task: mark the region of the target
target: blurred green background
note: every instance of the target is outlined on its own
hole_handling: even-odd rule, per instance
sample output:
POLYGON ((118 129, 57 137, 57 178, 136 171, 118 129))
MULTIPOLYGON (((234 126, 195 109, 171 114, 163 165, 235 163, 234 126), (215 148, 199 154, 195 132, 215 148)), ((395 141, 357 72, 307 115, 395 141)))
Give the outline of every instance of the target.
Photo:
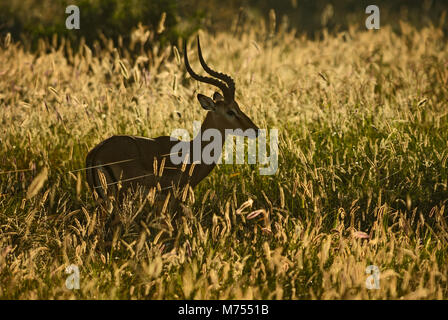
POLYGON ((154 31, 150 40, 164 43, 177 41, 179 37, 189 36, 199 28, 206 29, 210 32, 226 31, 238 34, 244 31, 244 26, 261 19, 269 20, 271 9, 276 12, 276 28, 295 28, 299 34, 306 34, 312 38, 320 37, 324 32, 334 33, 345 30, 350 26, 357 28, 365 28, 365 8, 372 3, 379 6, 381 14, 381 26, 390 25, 399 32, 399 21, 404 20, 418 28, 431 24, 438 26, 443 25, 444 31, 447 31, 446 16, 448 0, 403 0, 387 1, 341 0, 337 1, 323 0, 193 0, 186 1, 176 0, 0 0, 0 35, 11 33, 14 40, 22 40, 24 45, 30 48, 35 48, 39 38, 52 38, 54 34, 65 37, 76 45, 83 37, 88 45, 92 45, 95 40, 105 37, 116 41, 121 37, 125 44, 129 41, 131 30, 140 23, 154 31), (65 7, 75 3, 80 9, 81 30, 66 30, 65 21, 68 16, 65 12, 65 7), (162 14, 165 13, 164 28, 160 28, 162 14))

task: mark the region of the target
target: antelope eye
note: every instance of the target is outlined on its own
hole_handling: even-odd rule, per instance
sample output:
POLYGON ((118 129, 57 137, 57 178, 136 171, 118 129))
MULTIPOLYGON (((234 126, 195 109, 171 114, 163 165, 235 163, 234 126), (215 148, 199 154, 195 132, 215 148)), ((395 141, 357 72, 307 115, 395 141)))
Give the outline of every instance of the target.
POLYGON ((230 110, 226 112, 228 113, 227 114, 230 116, 234 116, 237 115, 233 112, 235 111, 230 110))

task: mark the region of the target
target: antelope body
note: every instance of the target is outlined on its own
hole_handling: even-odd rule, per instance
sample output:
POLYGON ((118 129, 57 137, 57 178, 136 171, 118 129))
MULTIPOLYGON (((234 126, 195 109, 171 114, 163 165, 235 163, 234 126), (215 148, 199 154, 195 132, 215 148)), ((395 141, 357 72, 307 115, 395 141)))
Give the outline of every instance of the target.
MULTIPOLYGON (((193 188, 211 172, 216 164, 193 163, 191 155, 188 162, 174 165, 170 159, 171 149, 180 141, 174 140, 169 136, 162 136, 155 138, 149 138, 125 135, 111 137, 101 142, 88 153, 86 160, 86 170, 87 181, 91 189, 106 201, 108 193, 120 197, 124 191, 136 190, 139 185, 147 189, 155 187, 165 192, 174 188, 182 189, 186 186, 193 188)), ((196 95, 202 107, 208 111, 201 127, 201 132, 212 128, 220 131, 223 145, 226 135, 225 129, 239 129, 243 130, 252 129, 258 134, 258 128, 247 115, 242 112, 234 98, 235 90, 235 84, 232 78, 225 74, 217 72, 209 68, 203 59, 198 36, 198 53, 200 62, 203 68, 211 77, 198 75, 191 68, 188 60, 186 40, 184 44, 184 57, 186 69, 193 79, 216 86, 223 93, 215 92, 212 98, 200 94, 196 95)), ((193 150, 193 145, 204 147, 206 143, 196 141, 202 135, 199 135, 189 142, 190 146, 189 150, 193 150)))

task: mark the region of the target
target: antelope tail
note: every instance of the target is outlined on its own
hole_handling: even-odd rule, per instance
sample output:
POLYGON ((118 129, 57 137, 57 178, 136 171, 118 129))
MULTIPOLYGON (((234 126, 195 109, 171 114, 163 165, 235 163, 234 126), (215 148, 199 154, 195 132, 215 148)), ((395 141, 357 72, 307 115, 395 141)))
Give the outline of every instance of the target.
POLYGON ((87 155, 86 160, 86 179, 92 191, 92 192, 96 192, 104 201, 106 198, 106 196, 100 182, 99 178, 97 165, 94 160, 96 151, 96 147, 87 155))

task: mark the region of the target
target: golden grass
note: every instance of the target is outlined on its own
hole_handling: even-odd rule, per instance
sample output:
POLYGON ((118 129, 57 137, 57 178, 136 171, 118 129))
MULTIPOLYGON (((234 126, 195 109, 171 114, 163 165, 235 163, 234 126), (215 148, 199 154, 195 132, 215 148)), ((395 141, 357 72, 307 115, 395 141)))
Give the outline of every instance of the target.
POLYGON ((448 231, 445 205, 447 198, 448 120, 446 106, 448 99, 448 46, 440 29, 428 28, 417 30, 402 22, 400 35, 386 27, 372 32, 351 31, 314 41, 283 31, 271 35, 262 23, 237 38, 225 33, 215 35, 201 34, 205 57, 210 65, 233 75, 237 84, 237 99, 256 124, 264 128, 278 128, 280 133, 279 169, 275 176, 258 176, 258 167, 251 165, 220 165, 198 187, 185 205, 174 249, 166 242, 152 214, 153 205, 142 197, 131 198, 120 212, 122 230, 114 235, 111 250, 105 251, 101 244, 106 234, 103 211, 95 204, 82 171, 86 154, 95 144, 114 134, 132 134, 150 137, 169 133, 175 128, 192 129, 192 120, 202 120, 205 114, 195 99, 196 92, 211 94, 212 88, 186 77, 184 67, 174 46, 143 53, 133 62, 125 58, 126 49, 110 46, 92 51, 85 46, 75 52, 64 45, 42 43, 38 53, 25 52, 17 41, 6 44, 0 50, 0 213, 0 297, 4 299, 336 299, 446 299, 448 295, 448 231), (71 264, 80 266, 80 290, 67 290, 65 268, 71 264), (380 290, 366 290, 366 268, 369 264, 379 266, 380 272, 380 290), (273 234, 261 231, 267 222, 273 234))

